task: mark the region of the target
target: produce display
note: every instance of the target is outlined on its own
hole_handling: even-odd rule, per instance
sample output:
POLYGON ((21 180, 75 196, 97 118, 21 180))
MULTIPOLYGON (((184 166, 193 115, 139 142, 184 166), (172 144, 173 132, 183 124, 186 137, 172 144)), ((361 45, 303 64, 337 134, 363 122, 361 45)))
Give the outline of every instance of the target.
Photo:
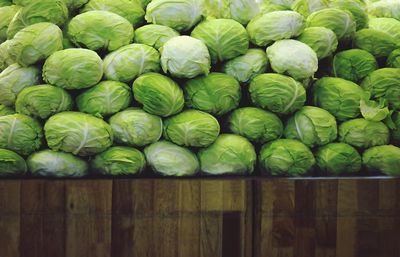
POLYGON ((92 0, 0 0, 0 176, 33 176, 60 177, 148 175, 173 176, 246 175, 285 176, 334 176, 384 174, 390 176, 400 176, 400 0, 92 0))

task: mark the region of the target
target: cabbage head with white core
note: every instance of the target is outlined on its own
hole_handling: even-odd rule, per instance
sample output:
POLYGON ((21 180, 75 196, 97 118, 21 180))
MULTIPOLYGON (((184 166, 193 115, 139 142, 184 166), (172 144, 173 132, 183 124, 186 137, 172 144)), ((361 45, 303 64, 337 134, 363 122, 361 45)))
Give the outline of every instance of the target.
POLYGON ((139 26, 144 20, 145 12, 142 7, 138 1, 124 0, 90 0, 81 10, 80 12, 97 11, 108 11, 119 15, 127 20, 135 27, 139 26))
POLYGON ((136 43, 143 44, 150 46, 158 50, 159 49, 170 39, 177 36, 180 36, 179 32, 167 26, 160 25, 154 24, 149 24, 144 26, 143 26, 136 29, 135 32, 134 42, 136 43))
POLYGON ((8 176, 21 175, 25 174, 27 170, 27 166, 25 161, 21 156, 14 152, 6 149, 0 149, 0 177, 8 176))
POLYGON ((332 142, 336 140, 337 136, 337 125, 335 117, 325 110, 317 107, 309 106, 305 106, 294 114, 287 122, 284 133, 286 138, 291 139, 296 139, 301 141, 305 144, 310 147, 319 146, 325 145, 332 142))
POLYGON ((61 151, 70 153, 81 156, 90 156, 102 152, 111 146, 113 142, 113 136, 111 126, 101 119, 100 119, 88 114, 76 112, 62 112, 50 117, 46 122, 44 127, 45 135, 49 148, 55 151, 61 151))
POLYGON ((361 86, 365 91, 370 93, 372 99, 378 100, 382 98, 387 100, 390 108, 396 110, 400 110, 400 68, 382 68, 372 72, 362 81, 361 86))
POLYGON ((254 105, 278 114, 289 114, 301 108, 304 104, 306 100, 306 91, 301 83, 288 76, 271 73, 264 74, 261 74, 257 76, 251 81, 249 89, 251 99, 254 105))
POLYGON ((299 13, 292 11, 276 11, 272 12, 266 13, 257 16, 250 21, 246 28, 252 43, 259 46, 266 46, 276 41, 284 39, 289 39, 300 35, 303 31, 305 27, 305 22, 303 17, 299 13))
POLYGON ((147 112, 158 116, 167 117, 181 112, 184 106, 184 98, 183 91, 175 81, 168 77, 157 73, 147 73, 142 75, 134 81, 133 86, 133 91, 134 97, 136 101, 143 105, 143 109, 147 112))
POLYGON ((313 167, 315 163, 315 159, 312 152, 306 145, 299 141, 291 139, 279 139, 266 144, 262 148, 259 154, 259 161, 262 169, 267 173, 274 176, 298 176, 305 175, 313 167))
POLYGON ((307 27, 324 27, 330 29, 335 32, 336 36, 339 41, 344 40, 351 40, 354 36, 356 29, 356 24, 353 16, 350 12, 335 8, 326 8, 313 13, 307 18, 306 23, 307 27))
POLYGON ((31 0, 28 4, 22 7, 16 14, 13 18, 8 27, 7 35, 8 39, 12 39, 18 31, 30 25, 35 24, 41 22, 47 22, 52 23, 56 25, 61 26, 67 21, 68 17, 68 9, 64 0, 31 0))
POLYGON ((160 141, 146 147, 144 151, 146 158, 148 164, 154 172, 166 176, 191 176, 195 175, 199 170, 200 165, 198 160, 195 154, 188 149, 184 147, 179 146, 167 141, 160 141))
POLYGON ((222 62, 234 58, 247 52, 249 45, 249 39, 245 28, 239 23, 230 19, 209 19, 204 21, 194 28, 191 34, 191 36, 200 40, 203 41, 208 48, 211 58, 212 63, 222 62))
POLYGON ((196 110, 188 110, 169 118, 164 121, 164 138, 178 145, 190 147, 206 147, 214 142, 217 138, 220 132, 220 126, 217 119, 208 113, 196 110))
POLYGON ((375 146, 388 144, 390 135, 388 127, 382 122, 371 121, 361 118, 353 119, 342 123, 339 127, 339 141, 346 143, 358 148, 364 149, 375 146))
POLYGON ((129 108, 114 115, 110 118, 109 123, 111 126, 115 140, 118 143, 136 147, 144 146, 156 142, 161 138, 162 134, 162 130, 163 126, 161 118, 155 115, 150 114, 138 108, 129 108))
POLYGON ((21 155, 26 156, 36 151, 41 147, 42 143, 43 134, 41 125, 37 121, 30 117, 22 114, 11 114, 13 115, 0 116, 0 135, 2 135, 0 138, 0 148, 8 149, 17 153, 21 155))
POLYGON ((103 152, 95 156, 90 165, 94 173, 98 174, 115 176, 122 175, 129 175, 138 174, 142 172, 146 166, 146 162, 144 154, 140 151, 134 148, 121 146, 116 146, 110 148, 103 152))
POLYGON ((358 49, 351 49, 349 50, 342 51, 336 54, 333 60, 333 72, 336 77, 338 77, 355 82, 356 83, 362 80, 372 72, 378 69, 378 64, 374 56, 370 53, 364 50, 358 49))
POLYGON ((400 176, 400 169, 399 171, 400 163, 400 148, 392 145, 384 145, 382 146, 376 146, 369 149, 364 152, 363 157, 363 163, 367 170, 383 172, 385 175, 392 176, 400 176))
POLYGON ((211 58, 207 47, 201 40, 188 36, 177 36, 179 37, 174 37, 167 41, 159 50, 161 53, 161 64, 162 68, 165 73, 169 72, 173 77, 182 78, 193 78, 199 75, 208 75, 211 67, 211 58))
POLYGON ((315 73, 318 69, 318 60, 317 55, 312 48, 305 44, 299 41, 290 39, 288 40, 283 40, 275 42, 274 44, 267 48, 267 55, 273 70, 278 73, 288 75, 292 77, 297 80, 304 80, 313 77, 315 73))
POLYGON ((110 80, 121 81, 126 83, 135 79, 144 73, 153 72, 160 72, 160 56, 159 52, 155 49, 149 46, 142 44, 129 44, 131 45, 124 46, 113 52, 107 55, 104 60, 104 69, 105 77, 110 80))
POLYGON ((278 139, 282 136, 283 132, 283 126, 282 122, 277 115, 259 108, 251 107, 243 107, 233 111, 228 120, 229 127, 230 131, 241 136, 245 137, 252 142, 257 143, 264 143, 278 139))
POLYGON ((227 74, 232 76, 240 82, 245 83, 250 81, 256 76, 265 72, 269 63, 265 52, 261 49, 249 49, 245 54, 232 59, 226 62, 223 66, 223 71, 227 74))
POLYGON ((61 88, 45 84, 47 85, 40 85, 36 86, 28 87, 24 89, 18 94, 15 105, 15 108, 18 113, 24 114, 35 118, 46 119, 55 114, 60 112, 72 110, 73 101, 70 94, 68 92, 61 88))
POLYGON ((211 73, 207 76, 198 77, 187 81, 184 87, 185 97, 185 102, 187 107, 200 110, 218 116, 228 113, 239 106, 241 95, 241 90, 239 82, 235 80, 232 76, 222 73, 211 73))
POLYGON ((318 80, 314 85, 314 104, 328 111, 333 115, 340 121, 351 119, 360 116, 360 100, 363 99, 366 94, 361 87, 353 82, 339 78, 329 77, 325 77, 318 80))
POLYGON ((75 45, 93 50, 104 50, 113 51, 132 42, 134 34, 134 30, 132 25, 129 21, 117 14, 106 11, 89 11, 76 16, 68 23, 68 34, 69 38, 75 45))
POLYGON ((327 28, 321 27, 309 27, 311 28, 306 28, 303 32, 297 39, 299 41, 306 44, 314 50, 319 60, 327 57, 332 55, 336 50, 338 45, 338 41, 335 33, 331 30, 327 28))
POLYGON ((97 53, 91 50, 78 48, 72 48, 55 52, 46 60, 43 69, 43 79, 48 83, 63 88, 72 90, 75 89, 79 89, 88 88, 97 84, 103 78, 103 62, 97 53))
POLYGON ((132 95, 130 87, 126 84, 121 82, 115 81, 102 81, 102 82, 78 95, 76 99, 76 103, 78 108, 80 112, 85 112, 97 116, 102 117, 114 114, 128 107, 132 101, 132 95))
POLYGON ((35 176, 54 177, 82 177, 88 174, 88 165, 86 161, 70 153, 51 151, 53 150, 41 150, 43 151, 36 152, 29 156, 27 160, 27 163, 30 173, 35 176))
POLYGON ((16 63, 11 65, 0 73, 0 104, 7 106, 13 106, 15 103, 17 95, 25 88, 31 86, 39 84, 40 72, 38 68, 34 66, 24 67, 16 63))
POLYGON ((63 49, 63 37, 61 29, 57 26, 51 23, 44 22, 42 23, 37 23, 24 28, 17 33, 11 41, 9 48, 9 53, 10 57, 22 66, 26 66, 34 64, 45 59, 55 52, 59 50, 63 49))
POLYGON ((200 150, 198 154, 202 172, 211 175, 234 174, 238 174, 242 175, 246 174, 250 174, 254 171, 254 167, 256 162, 256 153, 253 145, 244 137, 232 134, 221 134, 213 144, 206 148, 200 150))
POLYGON ((192 28, 201 20, 204 9, 203 1, 195 0, 153 0, 147 5, 145 18, 148 23, 163 25, 170 27, 178 31, 182 32, 190 30, 192 28))
POLYGON ((362 160, 360 155, 356 149, 350 145, 345 143, 331 143, 326 145, 319 148, 315 155, 317 165, 320 170, 329 174, 336 175, 349 174, 353 174, 358 172, 361 170, 362 160))

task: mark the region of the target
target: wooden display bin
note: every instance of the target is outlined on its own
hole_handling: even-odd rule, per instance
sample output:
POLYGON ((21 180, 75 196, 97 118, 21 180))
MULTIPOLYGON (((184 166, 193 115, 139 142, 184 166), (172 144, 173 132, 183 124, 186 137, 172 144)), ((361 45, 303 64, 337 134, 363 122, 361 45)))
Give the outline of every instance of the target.
POLYGON ((157 257, 165 256, 172 257, 220 256, 241 257, 252 256, 252 189, 250 180, 141 180, 119 180, 12 180, 0 181, 0 257, 157 257))
POLYGON ((0 180, 0 257, 176 257, 341 257, 400 257, 400 179, 375 178, 319 179, 289 179, 236 178, 232 179, 161 179, 47 180, 0 180))

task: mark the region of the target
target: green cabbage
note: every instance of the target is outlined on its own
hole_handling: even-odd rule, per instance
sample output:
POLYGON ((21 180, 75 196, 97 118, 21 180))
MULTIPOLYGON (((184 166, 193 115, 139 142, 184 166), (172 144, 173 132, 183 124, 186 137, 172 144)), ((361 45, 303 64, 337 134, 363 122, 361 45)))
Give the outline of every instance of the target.
POLYGON ((129 147, 115 146, 117 147, 112 147, 101 153, 95 156, 95 157, 91 162, 91 167, 95 173, 105 175, 111 175, 115 176, 120 175, 131 175, 141 173, 144 169, 146 165, 145 155, 140 151, 134 148, 129 147))
POLYGON ((170 39, 159 49, 161 53, 161 62, 162 68, 165 73, 169 72, 173 77, 182 78, 193 78, 199 75, 208 75, 211 67, 210 55, 206 45, 200 40, 187 36, 177 36, 170 39))
POLYGON ((14 175, 21 175, 25 174, 27 170, 27 166, 25 161, 21 156, 14 152, 6 149, 0 149, 0 177, 14 175))
POLYGON ((48 83, 66 89, 81 89, 91 87, 97 84, 101 80, 103 75, 102 60, 95 51, 86 49, 72 48, 55 52, 46 60, 43 69, 43 79, 48 83))
POLYGON ((221 134, 214 143, 210 145, 210 146, 199 151, 198 156, 200 161, 201 171, 207 174, 213 175, 230 174, 251 174, 254 170, 256 159, 256 153, 252 144, 245 138, 241 136, 232 134, 221 134))
POLYGON ((88 164, 84 160, 69 153, 59 152, 54 151, 50 150, 44 150, 32 154, 27 160, 27 164, 29 168, 30 173, 35 176, 56 177, 80 177, 84 176, 88 174, 88 164))
POLYGON ((104 59, 104 69, 105 77, 110 80, 114 80, 123 82, 127 82, 131 81, 135 79, 139 76, 144 73, 153 72, 159 72, 160 68, 160 55, 158 51, 151 47, 146 45, 140 44, 131 44, 126 46, 122 47, 115 51, 107 55, 104 59))
POLYGON ((353 146, 364 149, 375 146, 389 144, 389 130, 387 126, 382 122, 370 121, 362 118, 358 118, 344 122, 339 126, 339 141, 342 142, 347 143, 353 146))
POLYGON ((240 108, 233 111, 228 120, 228 124, 230 131, 241 136, 245 137, 252 142, 259 143, 265 143, 274 140, 278 139, 282 136, 283 132, 283 125, 281 121, 278 116, 272 113, 258 108, 252 107, 243 107, 245 108, 240 108))
POLYGON ((50 117, 46 122, 44 127, 45 135, 49 148, 55 151, 59 151, 60 150, 65 152, 72 153, 75 155, 86 156, 94 155, 103 151, 112 145, 113 141, 112 127, 102 120, 85 113, 71 112, 62 112, 50 117))
POLYGON ((219 116, 225 114, 238 107, 241 97, 241 89, 239 83, 230 75, 214 72, 216 73, 211 73, 207 76, 198 77, 187 81, 184 88, 185 96, 185 102, 187 107, 196 109, 210 113, 216 116, 219 116))
POLYGON ((299 13, 292 11, 274 11, 257 16, 251 20, 247 26, 247 31, 250 37, 251 42, 256 45, 261 46, 265 46, 279 40, 292 38, 297 36, 301 34, 305 26, 305 22, 303 17, 299 13))
POLYGON ((35 120, 28 116, 21 114, 11 114, 13 115, 0 116, 0 135, 2 135, 0 138, 0 148, 4 148, 15 152, 21 155, 25 156, 30 154, 37 150, 41 147, 43 134, 41 125, 35 120))
POLYGON ((128 20, 114 13, 106 11, 89 11, 76 16, 68 23, 68 35, 70 39, 75 45, 87 48, 93 50, 104 50, 113 51, 132 42, 134 34, 134 30, 132 24, 130 24, 128 20))
POLYGON ((260 107, 275 113, 282 114, 286 114, 291 113, 301 108, 304 104, 306 100, 306 92, 302 84, 290 77, 278 74, 268 73, 266 74, 262 74, 257 76, 251 81, 249 89, 250 94, 253 104, 260 107))
POLYGON ((167 176, 191 176, 196 174, 199 170, 199 162, 195 154, 188 149, 174 144, 167 141, 160 141, 146 147, 144 151, 147 161, 152 170, 162 175, 167 176))
POLYGON ((215 141, 219 134, 220 130, 220 126, 217 119, 216 119, 211 115, 207 113, 201 111, 195 110, 187 110, 170 118, 169 118, 164 121, 164 138, 171 141, 176 144, 179 145, 191 147, 206 147, 215 141))
POLYGON ((27 87, 20 92, 17 97, 15 105, 16 111, 23 114, 33 117, 37 118, 46 119, 55 114, 60 112, 72 110, 73 101, 69 93, 63 89, 50 85, 39 85, 37 86, 27 87))
POLYGON ((326 145, 319 148, 315 155, 317 165, 321 171, 331 174, 336 175, 340 175, 348 173, 356 173, 361 170, 362 160, 360 155, 357 150, 348 144, 344 143, 331 143, 326 145))
POLYGON ((282 74, 287 74, 297 80, 302 80, 307 79, 314 76, 315 73, 318 69, 318 60, 317 55, 312 48, 305 44, 299 41, 290 39, 288 40, 283 40, 275 42, 274 44, 267 48, 267 55, 271 65, 272 69, 276 72, 282 74))
POLYGON ((163 126, 162 121, 159 117, 148 113, 140 109, 136 108, 130 108, 123 111, 117 113, 110 118, 109 122, 111 126, 113 133, 116 142, 136 147, 144 146, 156 142, 161 138, 163 126))
POLYGON ((373 147, 365 151, 363 155, 363 163, 366 168, 373 171, 378 171, 390 176, 400 176, 400 170, 399 172, 400 162, 400 148, 392 145, 386 145, 380 146, 373 147))
POLYGON ((203 41, 208 48, 213 63, 222 62, 246 53, 249 46, 249 41, 247 33, 244 27, 239 23, 233 20, 227 19, 211 19, 203 22, 196 26, 192 32, 191 36, 200 40, 203 41))
POLYGON ((143 105, 143 108, 146 112, 164 117, 167 117, 181 112, 184 106, 184 97, 182 89, 178 85, 177 83, 168 77, 157 73, 147 73, 142 75, 134 81, 133 86, 133 92, 135 100, 143 105))
POLYGON ((299 176, 304 175, 313 167, 315 163, 315 159, 310 149, 305 145, 299 141, 291 139, 280 139, 271 142, 263 146, 259 154, 259 161, 262 169, 268 173, 274 176, 278 175, 291 176, 299 176))
POLYGON ((223 65, 223 69, 225 73, 232 76, 240 82, 248 82, 258 75, 265 72, 269 63, 266 54, 264 50, 258 49, 249 49, 245 54, 232 59, 228 61, 223 65))
POLYGON ((284 133, 286 138, 291 139, 296 139, 301 141, 305 144, 310 147, 319 146, 325 145, 334 141, 337 137, 337 126, 335 117, 325 110, 317 107, 311 106, 305 106, 294 114, 287 122, 284 133))

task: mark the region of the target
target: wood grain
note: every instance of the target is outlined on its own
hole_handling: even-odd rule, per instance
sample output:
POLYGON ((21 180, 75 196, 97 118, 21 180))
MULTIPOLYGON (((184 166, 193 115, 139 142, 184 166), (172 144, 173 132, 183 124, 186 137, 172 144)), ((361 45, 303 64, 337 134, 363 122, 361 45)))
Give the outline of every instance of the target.
POLYGON ((336 180, 332 179, 322 180, 281 180, 267 180, 255 182, 254 188, 256 197, 254 235, 255 233, 255 257, 279 257, 283 256, 308 257, 396 257, 400 256, 400 179, 350 179, 336 180))
POLYGON ((295 179, 251 179, 176 179, 56 180, 0 180, 0 257, 147 257, 326 257, 400 257, 400 179, 295 179))

